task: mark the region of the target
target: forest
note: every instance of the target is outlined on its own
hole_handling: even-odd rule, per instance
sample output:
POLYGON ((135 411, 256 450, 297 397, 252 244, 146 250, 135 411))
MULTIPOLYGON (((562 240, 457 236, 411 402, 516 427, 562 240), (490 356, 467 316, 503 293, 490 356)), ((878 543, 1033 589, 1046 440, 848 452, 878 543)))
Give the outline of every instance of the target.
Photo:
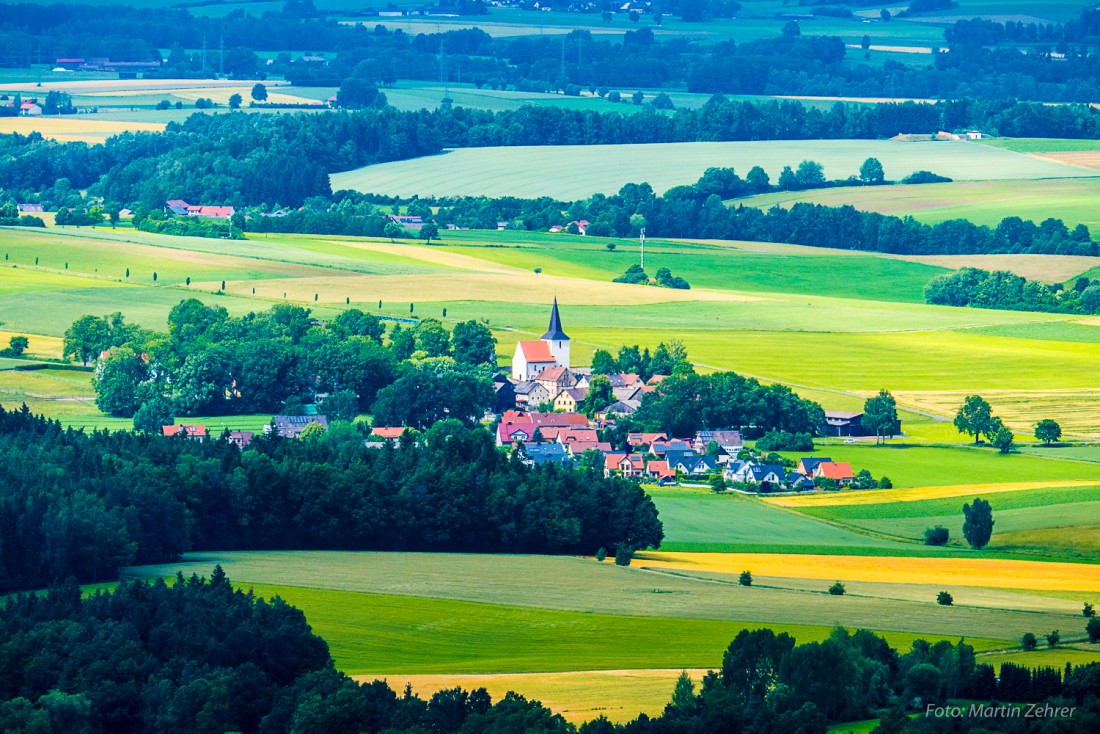
POLYGON ((652 502, 635 481, 552 467, 528 467, 496 447, 488 431, 446 419, 393 445, 367 447, 367 431, 358 424, 334 422, 328 431, 298 441, 260 433, 244 451, 222 439, 202 441, 126 432, 86 432, 69 429, 23 410, 0 410, 0 592, 39 588, 71 577, 83 582, 113 580, 121 566, 171 562, 190 550, 361 550, 593 554, 599 549, 658 547, 664 534, 652 502))
POLYGON ((1071 282, 1050 284, 1035 280, 1028 280, 1011 272, 999 271, 991 272, 970 267, 934 278, 926 287, 924 292, 926 303, 959 307, 968 306, 980 308, 1058 313, 1094 314, 1100 313, 1100 281, 1086 277, 1080 277, 1071 282))
POLYGON ((213 205, 262 205, 299 207, 312 196, 331 197, 327 174, 377 163, 435 154, 444 148, 527 145, 563 145, 792 139, 875 139, 910 133, 976 127, 999 135, 1100 138, 1100 113, 1086 105, 1051 106, 1019 102, 961 100, 928 105, 909 103, 873 105, 837 104, 824 111, 793 101, 733 101, 718 95, 700 109, 660 112, 649 106, 637 114, 563 110, 542 105, 498 112, 451 107, 402 113, 390 107, 309 115, 194 114, 182 123, 170 123, 164 133, 124 133, 108 139, 104 145, 50 142, 38 134, 0 136, 0 199, 40 202, 51 208, 79 206, 81 188, 103 201, 105 209, 161 210, 168 199, 183 199, 213 205))
MULTIPOLYGON (((602 716, 575 727, 539 703, 510 692, 494 704, 486 690, 441 689, 426 701, 407 691, 400 695, 382 681, 360 684, 335 669, 325 641, 313 634, 302 612, 277 597, 266 600, 234 587, 219 565, 208 579, 178 574, 172 582, 132 580, 83 598, 76 584, 55 585, 47 594, 11 596, 0 609, 0 730, 78 734, 209 733, 296 734, 476 734, 481 732, 543 734, 673 734, 696 732, 822 734, 830 723, 881 717, 881 734, 932 734, 969 731, 969 718, 907 717, 907 707, 943 704, 950 698, 1005 702, 1046 702, 1050 707, 1073 708, 1074 731, 1092 731, 1100 721, 1100 664, 1031 669, 1005 662, 999 680, 991 666, 977 663, 973 648, 965 643, 916 641, 902 653, 873 632, 838 628, 824 641, 798 644, 792 636, 765 629, 741 630, 723 653, 720 667, 704 676, 699 691, 686 673, 680 677, 662 714, 616 726, 602 716)), ((988 717, 983 731, 1028 734, 1052 730, 1043 717, 988 717)))

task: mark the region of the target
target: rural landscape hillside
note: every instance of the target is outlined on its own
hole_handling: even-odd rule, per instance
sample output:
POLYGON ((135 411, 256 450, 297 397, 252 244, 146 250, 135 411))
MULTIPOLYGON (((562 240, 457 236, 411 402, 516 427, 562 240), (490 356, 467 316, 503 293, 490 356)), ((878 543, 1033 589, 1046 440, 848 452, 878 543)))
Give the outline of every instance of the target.
POLYGON ((835 0, 429 1, 368 5, 335 0, 196 2, 70 0, 0 5, 0 732, 737 734, 1087 732, 1100 726, 1100 85, 1100 8, 1079 0, 835 0))

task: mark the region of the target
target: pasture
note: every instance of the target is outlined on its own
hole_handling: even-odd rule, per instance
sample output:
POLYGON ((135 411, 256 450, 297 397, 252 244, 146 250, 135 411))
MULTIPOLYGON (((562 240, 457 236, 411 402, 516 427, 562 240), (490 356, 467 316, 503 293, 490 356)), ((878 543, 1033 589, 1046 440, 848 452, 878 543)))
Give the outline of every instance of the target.
POLYGON ((796 167, 803 159, 820 162, 828 179, 853 177, 866 157, 878 157, 890 178, 900 178, 922 168, 961 181, 1087 177, 1095 173, 1086 169, 967 142, 858 141, 783 141, 576 146, 542 146, 453 149, 439 155, 380 164, 331 175, 332 188, 406 196, 470 195, 535 197, 548 196, 564 200, 584 199, 594 193, 614 194, 626 183, 648 181, 659 194, 674 186, 695 182, 709 166, 733 167, 742 175, 758 164, 776 181, 784 166, 796 167))

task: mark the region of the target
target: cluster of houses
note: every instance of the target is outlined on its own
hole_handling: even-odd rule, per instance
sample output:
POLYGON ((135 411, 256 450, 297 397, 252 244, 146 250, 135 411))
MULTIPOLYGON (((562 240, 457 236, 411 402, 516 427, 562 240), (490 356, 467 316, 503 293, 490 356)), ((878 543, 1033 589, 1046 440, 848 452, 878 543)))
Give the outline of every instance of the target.
MULTIPOLYGON (((518 450, 529 465, 558 464, 564 466, 575 466, 586 452, 595 451, 601 455, 604 475, 628 477, 668 485, 683 481, 708 481, 719 474, 727 483, 737 486, 752 485, 764 491, 790 490, 801 491, 814 489, 820 480, 828 480, 838 486, 847 486, 856 479, 850 464, 825 457, 803 457, 793 469, 739 457, 746 456, 742 434, 736 430, 703 430, 690 437, 671 437, 664 433, 631 433, 627 435, 629 450, 619 450, 599 438, 600 431, 615 423, 612 419, 590 418, 577 412, 545 412, 512 410, 504 413, 496 428, 496 442, 499 447, 518 450)), ((382 429, 397 433, 402 429, 382 429)))
POLYGON ((228 220, 234 215, 235 211, 234 207, 228 206, 192 205, 183 200, 167 200, 164 213, 180 216, 221 219, 228 220))
MULTIPOLYGON (((264 434, 275 433, 283 438, 298 439, 308 425, 315 423, 328 430, 328 418, 323 415, 295 415, 293 416, 275 416, 270 424, 264 427, 264 434)), ((206 426, 199 424, 192 425, 170 425, 162 426, 162 435, 166 437, 175 437, 204 442, 210 437, 206 426)), ((242 450, 250 445, 255 434, 251 431, 227 431, 227 440, 242 450)))

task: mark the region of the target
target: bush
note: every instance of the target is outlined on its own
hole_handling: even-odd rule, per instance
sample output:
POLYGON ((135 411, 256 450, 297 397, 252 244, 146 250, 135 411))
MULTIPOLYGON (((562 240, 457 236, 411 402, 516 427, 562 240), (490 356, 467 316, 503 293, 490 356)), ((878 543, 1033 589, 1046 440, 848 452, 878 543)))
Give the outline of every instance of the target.
POLYGON ((879 488, 884 489, 892 489, 893 487, 892 481, 888 477, 884 476, 879 480, 879 488))
POLYGON ((624 567, 629 566, 633 557, 634 549, 626 545, 621 545, 616 549, 615 560, 615 564, 624 567))
POLYGON ((838 580, 828 589, 829 594, 838 596, 843 595, 847 592, 843 584, 838 580))
POLYGON ((1037 647, 1037 637, 1032 633, 1028 632, 1023 635, 1021 642, 1023 650, 1028 651, 1034 651, 1037 647))
POLYGON ((1089 642, 1094 644, 1100 641, 1100 618, 1092 617, 1089 620, 1086 626, 1086 632, 1089 638, 1089 642))
POLYGON ((950 538, 949 529, 940 525, 934 526, 936 527, 925 529, 924 538, 925 545, 932 546, 942 546, 946 545, 950 538))
POLYGON ((946 591, 940 591, 937 596, 937 603, 944 606, 951 606, 953 603, 953 598, 951 594, 946 591))
POLYGON ((602 563, 606 560, 607 555, 607 551, 605 547, 600 547, 597 551, 595 555, 596 560, 602 563))
POLYGON ((752 576, 750 571, 747 570, 742 572, 739 577, 739 584, 743 586, 751 586, 753 581, 752 576))
POLYGON ((759 451, 814 451, 814 446, 810 433, 792 433, 781 430, 771 429, 756 441, 755 447, 759 451))
POLYGON ((1095 611, 1093 605, 1086 601, 1083 605, 1082 615, 1087 618, 1093 618, 1095 615, 1095 611))
POLYGON ((928 171, 921 170, 913 173, 901 180, 901 184, 918 184, 943 183, 952 182, 952 179, 932 173, 928 171))
POLYGON ((1058 630, 1054 630, 1045 636, 1049 647, 1056 647, 1060 642, 1060 634, 1058 630))

